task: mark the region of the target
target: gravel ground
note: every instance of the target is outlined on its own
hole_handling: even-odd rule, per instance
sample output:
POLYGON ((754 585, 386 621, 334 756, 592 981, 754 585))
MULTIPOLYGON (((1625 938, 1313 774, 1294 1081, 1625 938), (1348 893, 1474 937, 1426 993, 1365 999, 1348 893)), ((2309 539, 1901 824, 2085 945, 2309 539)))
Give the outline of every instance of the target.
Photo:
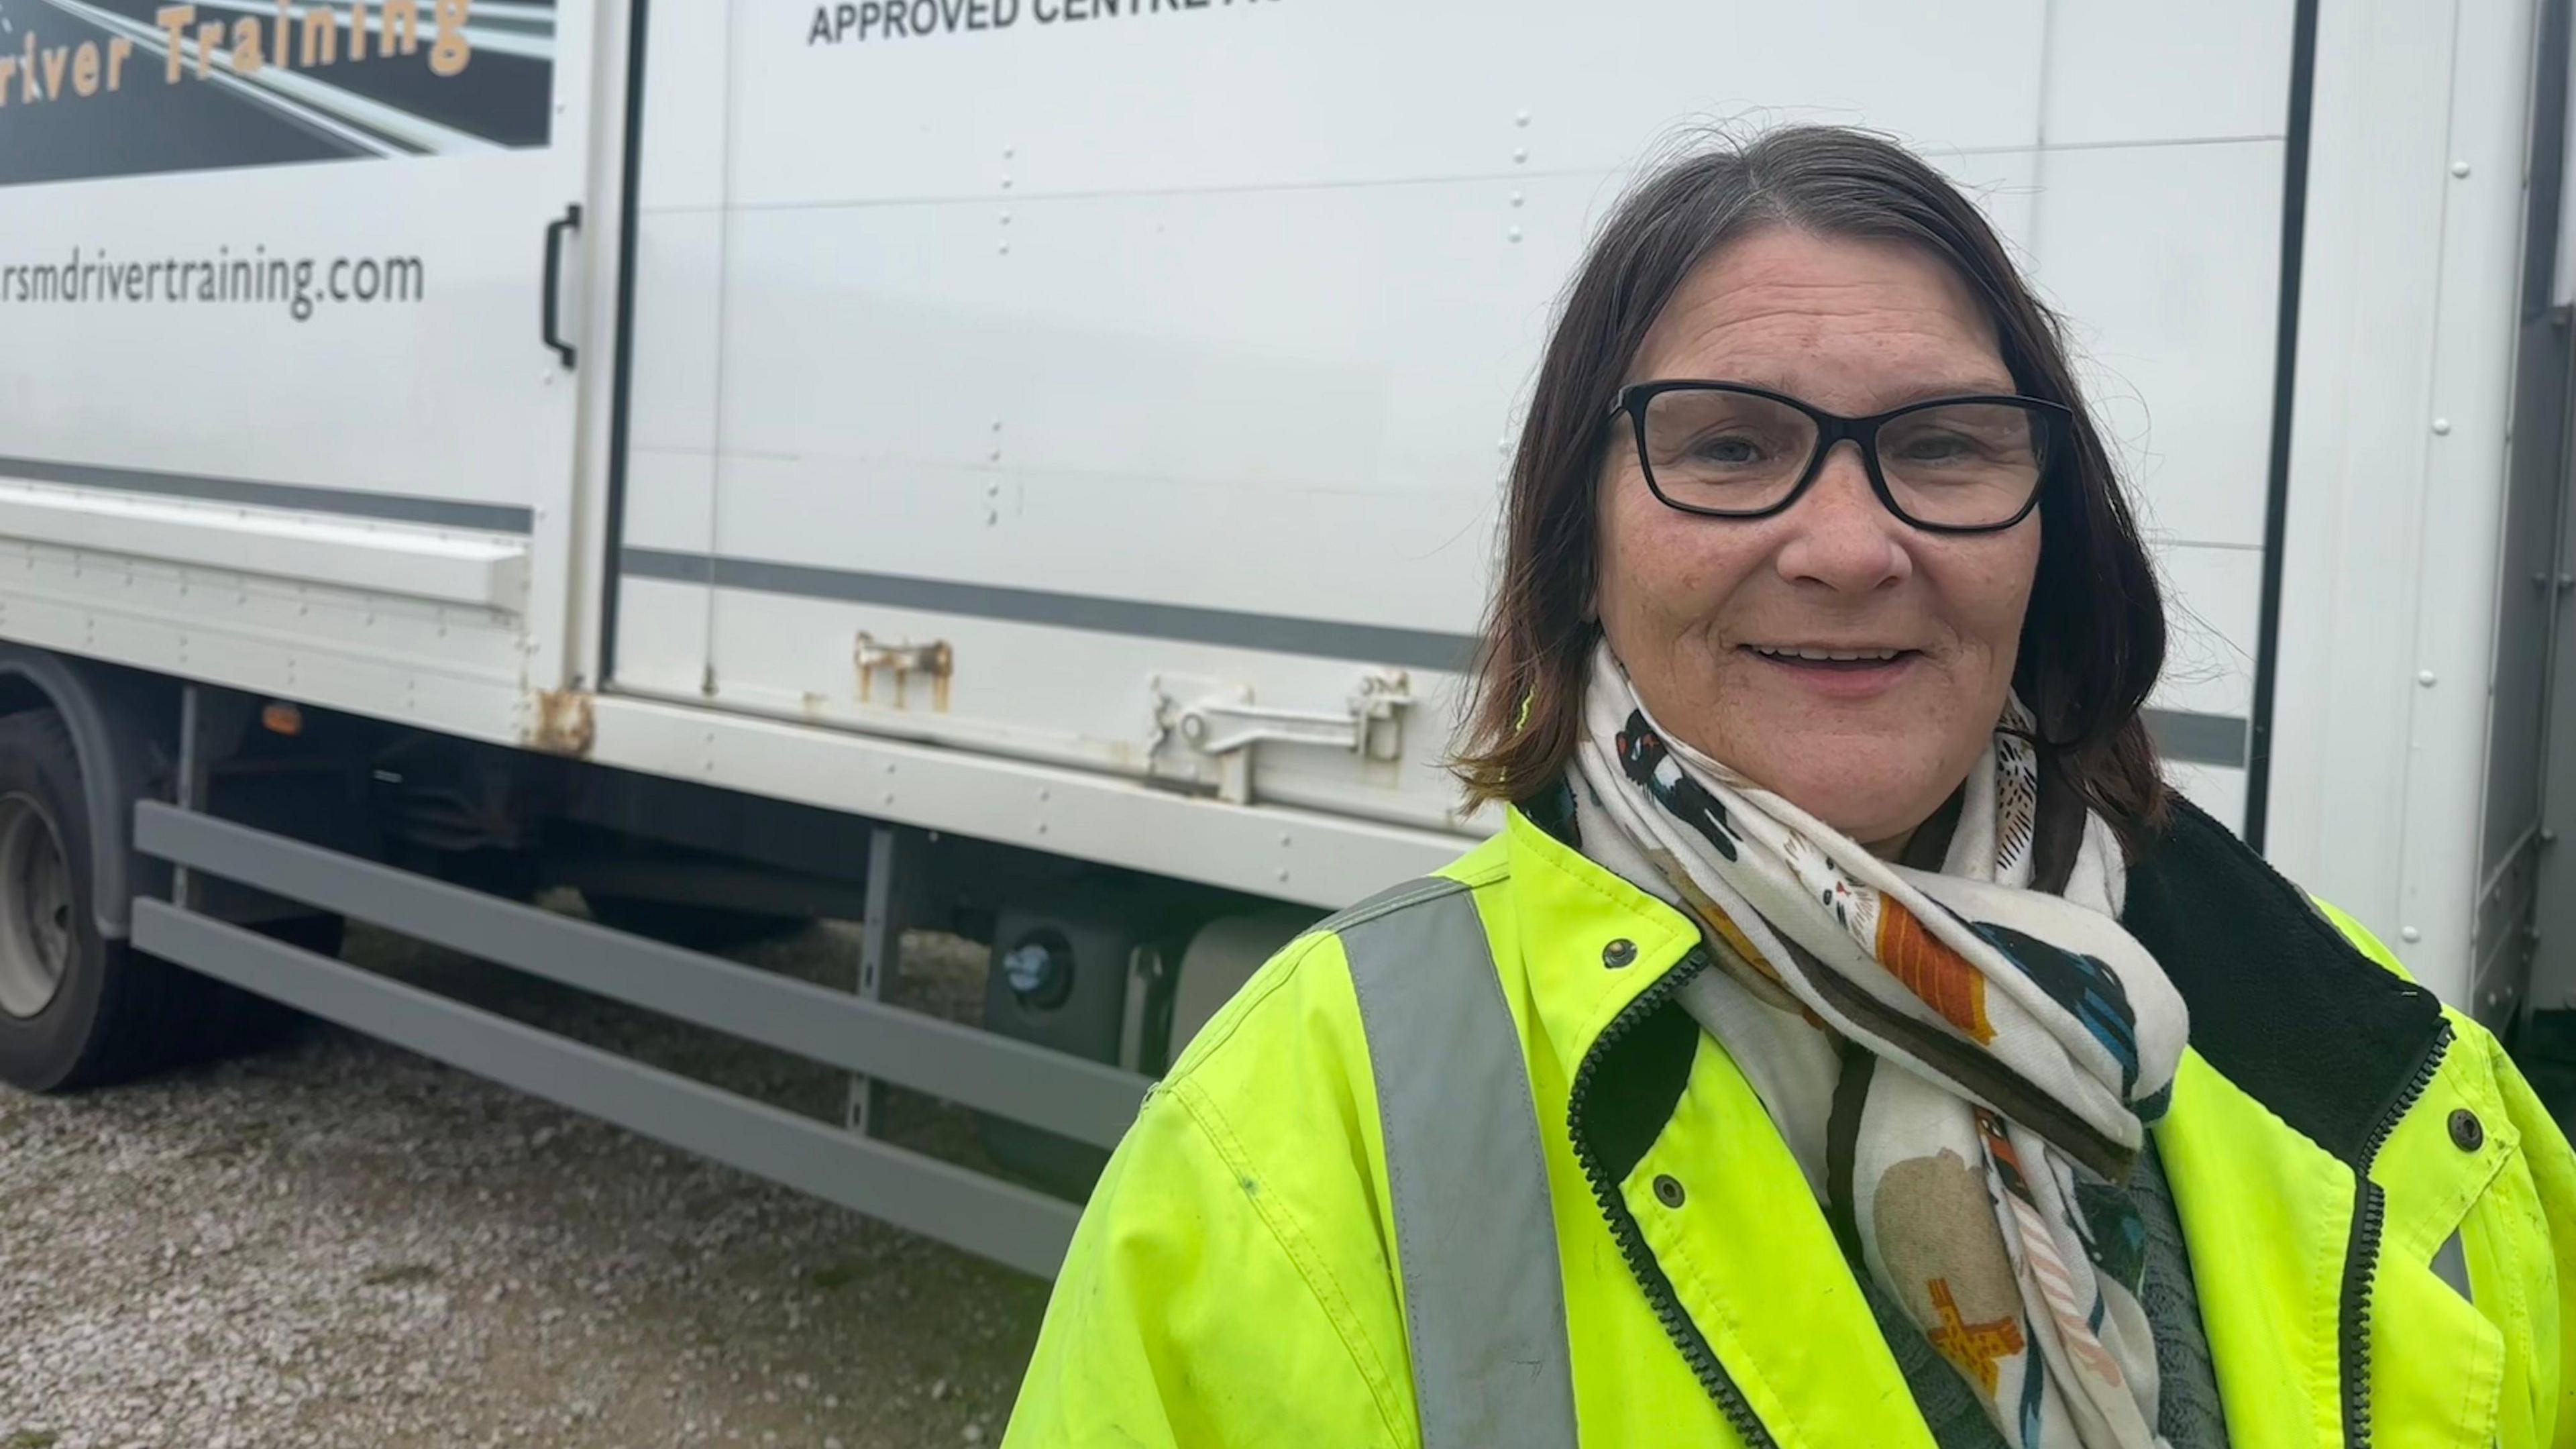
MULTIPOLYGON (((1044 1304, 1045 1284, 336 1028, 310 1023, 277 1050, 69 1099, 0 1094, 0 1449, 289 1449, 293 1446, 657 1445, 948 1446, 997 1441, 1044 1304)), ((348 959, 472 995, 498 1009, 792 1106, 836 1118, 843 1078, 378 934, 352 932, 348 959)), ((897 999, 949 1015, 972 1015, 981 955, 943 937, 912 938, 897 999)), ((899 1095, 887 1111, 888 1136, 956 1160, 977 1159, 970 1120, 950 1108, 899 1095)), ((855 933, 835 923, 741 955, 815 980, 848 980, 855 933)))

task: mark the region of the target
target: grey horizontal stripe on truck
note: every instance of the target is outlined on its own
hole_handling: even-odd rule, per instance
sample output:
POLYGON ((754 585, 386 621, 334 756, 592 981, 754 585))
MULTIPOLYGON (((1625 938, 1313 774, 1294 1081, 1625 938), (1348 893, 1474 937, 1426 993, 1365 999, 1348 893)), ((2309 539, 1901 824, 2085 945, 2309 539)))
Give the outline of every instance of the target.
POLYGON ((0 477, 135 493, 325 513, 434 526, 524 535, 532 532, 532 510, 526 507, 252 481, 0 456, 0 477))
POLYGON ((1445 671, 1464 671, 1471 662, 1475 642, 1469 636, 1055 592, 1010 588, 629 546, 620 552, 621 571, 639 577, 1134 636, 1161 638, 1271 652, 1391 664, 1445 671))
MULTIPOLYGON (((1448 671, 1464 671, 1472 662, 1476 641, 1470 636, 892 575, 630 546, 619 553, 622 572, 644 578, 1077 629, 1448 671)), ((2242 768, 2245 762, 2247 722, 2239 717, 2150 709, 2145 716, 2160 751, 2174 761, 2242 768)))
POLYGON ((2149 709, 2144 712, 2147 726, 2159 752, 2166 758, 2183 762, 2244 769, 2247 761, 2248 721, 2241 717, 2172 710, 2149 709))

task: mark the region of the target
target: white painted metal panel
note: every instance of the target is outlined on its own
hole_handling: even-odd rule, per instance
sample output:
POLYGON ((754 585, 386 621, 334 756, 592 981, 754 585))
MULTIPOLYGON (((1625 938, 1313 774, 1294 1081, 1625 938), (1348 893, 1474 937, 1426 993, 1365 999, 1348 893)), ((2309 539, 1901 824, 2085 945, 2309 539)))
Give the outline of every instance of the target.
POLYGON ((0 441, 6 456, 392 495, 526 506, 570 470, 571 389, 553 386, 550 355, 536 342, 539 243, 545 222, 580 194, 578 179, 548 150, 476 156, 249 168, 226 172, 0 187, 0 251, 11 265, 104 253, 116 263, 175 255, 213 259, 239 245, 324 263, 417 257, 425 296, 419 304, 324 305, 300 322, 287 304, 11 305, 11 345, 0 365, 12 401, 0 441), (78 187, 78 202, 53 193, 78 187))
POLYGON ((1519 210, 1485 182, 1353 190, 1230 192, 1142 201, 1075 200, 1018 207, 1005 256, 981 207, 754 212, 734 222, 717 548, 736 555, 1117 596, 1425 628, 1468 629, 1481 595, 1507 411, 1544 337, 1545 301, 1571 264, 1584 224, 1584 184, 1531 185, 1519 210), (1244 546, 1312 571, 1244 568, 1244 546))
POLYGON ((711 592, 705 585, 631 577, 624 581, 621 592, 619 670, 624 688, 685 699, 699 699, 705 676, 711 592))
POLYGON ((598 756, 714 785, 983 838, 1325 907, 1347 904, 1388 884, 1439 868, 1471 843, 1464 835, 1402 828, 1274 805, 1247 807, 1194 798, 1114 777, 814 728, 797 721, 723 714, 650 700, 605 696, 595 710, 598 756))
MULTIPOLYGON (((542 228, 584 193, 589 0, 571 0, 548 9, 576 64, 558 69, 552 143, 517 150, 486 147, 437 156, 262 164, 256 151, 227 169, 0 186, 0 264, 58 263, 76 255, 115 268, 164 260, 309 262, 313 269, 290 293, 263 300, 111 300, 94 274, 80 302, 7 301, 10 346, 0 366, 12 405, 0 434, 0 454, 192 475, 525 507, 566 484, 574 401, 537 338, 542 228), (357 264, 418 263, 419 301, 332 299, 334 283, 354 294, 357 264)), ((186 78, 165 88, 158 60, 139 50, 127 90, 53 103, 84 108, 104 128, 158 124, 122 113, 212 83, 186 78)), ((35 8, 20 28, 74 39, 74 18, 35 8)), ((170 149, 212 146, 205 138, 171 135, 170 149)))
POLYGON ((692 451, 710 455, 716 446, 718 387, 723 361, 720 330, 726 219, 718 209, 709 209, 656 214, 636 237, 636 299, 631 331, 639 356, 652 358, 652 366, 636 368, 632 376, 630 443, 638 451, 692 451))
POLYGON ((0 478, 0 536, 112 556, 121 555, 516 613, 526 598, 528 544, 524 536, 456 531, 378 520, 348 520, 319 515, 21 482, 0 478))
POLYGON ((2321 16, 2283 605, 2270 852, 2295 879, 2353 911, 2448 1000, 2468 1002, 2507 416, 2531 16, 2528 4, 2425 6, 2393 3, 2325 8, 2321 16))
POLYGON ((522 739, 528 724, 521 640, 512 615, 413 598, 14 540, 0 540, 0 635, 14 641, 280 697, 321 701, 428 728, 499 742, 522 739))
POLYGON ((633 547, 703 553, 712 548, 715 457, 707 448, 672 448, 638 445, 628 451, 628 504, 624 519, 626 541, 633 547))
POLYGON ((2239 0, 2169 0, 2146 6, 2123 0, 2060 0, 2049 7, 2044 135, 2050 146, 2084 146, 2160 141, 2247 139, 2279 136, 2285 125, 2295 6, 2287 4, 2246 4, 2239 0))
POLYGON ((2103 426, 2120 449, 2141 506, 2141 522, 2162 540, 2258 547, 2262 544, 2277 321, 2283 143, 2268 140, 2051 150, 2042 162, 2034 227, 2039 281, 2066 317, 2103 426))
MULTIPOLYGON (((714 703, 896 737, 951 743, 1003 755, 1131 774, 1146 773, 1158 738, 1157 699, 1184 707, 1235 685, 1258 686, 1252 702, 1335 710, 1361 687, 1368 669, 1359 663, 1176 639, 1146 640, 1107 631, 1069 629, 741 590, 721 590, 713 607, 714 703), (944 696, 921 678, 901 681, 882 669, 860 683, 850 640, 863 627, 881 641, 945 640, 962 662, 944 696), (1040 695, 1063 701, 1050 719, 1013 719, 1011 709, 1040 695), (1153 672, 1139 672, 1140 657, 1158 661, 1153 672)), ((1354 758, 1347 749, 1284 744, 1261 746, 1259 796, 1440 829, 1456 825, 1450 790, 1404 788, 1408 778, 1434 779, 1456 718, 1455 678, 1415 670, 1401 757, 1385 761, 1354 758)))
POLYGON ((2442 260, 2436 281, 2444 300, 2432 337, 2432 384, 2423 428, 2426 495, 2420 538, 2426 605, 2409 634, 2418 668, 2405 789, 2406 824, 2400 934, 2420 933, 2415 961, 2427 983, 2464 1007, 2474 1007, 2473 966, 2485 778, 2490 732, 2500 534, 2503 525, 2522 206, 2522 166, 2528 141, 2530 5, 2524 3, 2462 6, 2449 129, 2452 155, 2468 174, 2446 174, 2442 260))
POLYGON ((2167 668, 2151 702, 2157 707, 2238 720, 2248 717, 2251 705, 2251 681, 2259 624, 2262 555, 2256 549, 2177 544, 2158 550, 2156 562, 2166 590, 2169 638, 2167 668))
POLYGON ((1689 124, 1828 117, 1894 124, 1932 144, 1981 149, 2036 145, 2041 81, 2042 0, 1980 0, 1936 7, 1886 0, 1784 5, 1765 0, 1637 0, 1583 8, 1476 0, 1266 0, 1066 22, 1059 0, 1025 0, 1012 26, 975 33, 814 43, 810 7, 737 5, 727 46, 690 51, 697 65, 723 54, 733 76, 730 201, 761 206, 1375 184, 1439 177, 1612 171, 1689 124))
MULTIPOLYGON (((1580 26, 1547 7, 1314 1, 1070 23, 1035 18, 976 34, 815 39, 811 16, 739 7, 723 29, 699 6, 648 44, 625 607, 661 621, 647 664, 619 643, 624 684, 775 716, 1117 772, 1152 768, 1156 679, 1225 683, 1265 706, 1332 712, 1371 667, 1403 665, 1416 696, 1397 763, 1263 744, 1255 794, 1378 818, 1444 822, 1454 795, 1438 769, 1494 549, 1498 476, 1558 290, 1631 171, 1705 125, 1824 117, 1892 128, 1962 179, 2107 355, 2155 388, 2158 437, 2135 471, 2187 542, 2259 543, 2289 6, 2224 42, 2189 14, 2143 21, 2094 8, 2052 21, 2036 6, 1634 4, 1580 26), (1245 650, 1180 631, 1065 623, 1099 605, 1405 633, 1401 649, 1245 650), (852 664, 860 632, 880 643, 949 645, 956 675, 935 704, 917 684, 900 709, 852 664), (2139 44, 2216 61, 2231 94, 2123 78, 2139 44), (705 679, 682 669, 676 600, 711 579, 705 679)), ((2217 684, 2184 691, 2175 707, 2243 712, 2251 633, 2238 571, 2228 573, 2217 684)), ((2241 809, 2241 782, 2220 781, 2215 807, 2241 809)))
MULTIPOLYGON (((0 301, 10 344, 0 362, 0 633, 13 640, 494 740, 524 739, 532 691, 561 683, 581 571, 570 564, 578 389, 540 337, 545 227, 589 193, 595 17, 591 0, 543 6, 540 30, 463 27, 470 49, 434 66, 439 20, 424 7, 415 51, 366 61, 274 47, 254 74, 222 50, 163 63, 156 30, 77 0, 12 6, 16 38, 44 48, 119 33, 137 42, 121 88, 17 98, 64 114, 16 139, 0 175, 0 301), (77 289, 50 267, 86 266, 77 289)), ((582 336, 585 255, 597 228, 562 245, 560 332, 582 336)))
MULTIPOLYGON (((629 100, 643 108, 639 134, 650 139, 650 162, 637 173, 641 207, 656 212, 720 208, 725 198, 725 162, 731 134, 724 122, 727 92, 742 73, 733 49, 734 17, 743 6, 703 3, 650 5, 642 94, 629 100)), ((766 6, 771 19, 782 27, 809 16, 802 6, 766 6)), ((827 141, 841 133, 819 133, 808 138, 808 151, 828 149, 827 141)))

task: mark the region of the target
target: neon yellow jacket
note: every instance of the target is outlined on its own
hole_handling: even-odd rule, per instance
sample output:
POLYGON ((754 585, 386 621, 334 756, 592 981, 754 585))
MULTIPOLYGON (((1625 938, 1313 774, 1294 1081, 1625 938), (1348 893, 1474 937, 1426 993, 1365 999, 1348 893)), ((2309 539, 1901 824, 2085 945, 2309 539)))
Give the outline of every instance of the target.
MULTIPOLYGON (((2193 1010, 2192 1044, 2156 1136, 2182 1220, 2232 1443, 2237 1449, 2337 1445, 2575 1445, 2576 1156, 2493 1038, 2407 981, 2387 951, 2350 919, 2313 907, 2221 828, 2188 809, 2131 871, 2127 923, 2173 975, 2193 1010)), ((1553 1213, 1576 1420, 1582 1445, 1922 1445, 1932 1440, 1806 1181, 1742 1074, 1703 1032, 1669 1029, 1669 991, 1695 964, 1693 927, 1515 811, 1502 834, 1443 873, 1469 889, 1525 1059, 1553 1213), (1665 1177, 1689 1184, 1687 1212, 1657 1203, 1665 1177)), ((1005 1446, 1412 1447, 1421 1443, 1377 1091, 1342 938, 1328 923, 1269 962, 1155 1088, 1094 1194, 1063 1267, 1005 1446)))

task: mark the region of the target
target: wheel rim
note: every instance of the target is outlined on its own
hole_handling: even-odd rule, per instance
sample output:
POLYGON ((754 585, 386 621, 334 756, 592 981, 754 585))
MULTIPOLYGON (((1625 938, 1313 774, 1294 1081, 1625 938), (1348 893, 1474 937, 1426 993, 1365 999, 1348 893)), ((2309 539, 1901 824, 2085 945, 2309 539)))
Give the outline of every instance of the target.
POLYGON ((57 830, 41 806, 29 795, 13 794, 0 799, 0 1010, 19 1018, 31 1017, 44 1010, 60 990, 76 937, 72 883, 57 830))

